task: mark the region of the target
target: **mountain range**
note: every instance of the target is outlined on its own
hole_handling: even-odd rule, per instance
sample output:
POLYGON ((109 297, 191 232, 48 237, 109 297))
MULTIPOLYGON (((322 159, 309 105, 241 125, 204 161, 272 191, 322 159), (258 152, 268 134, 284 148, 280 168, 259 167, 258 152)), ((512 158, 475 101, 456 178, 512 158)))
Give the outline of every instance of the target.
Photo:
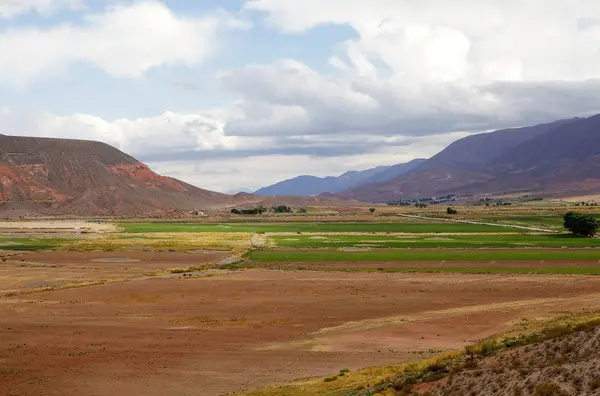
POLYGON ((439 153, 405 174, 382 182, 359 186, 337 194, 341 198, 373 202, 380 202, 400 199, 437 196, 452 194, 494 194, 498 195, 518 192, 551 196, 574 196, 600 192, 600 114, 587 118, 575 118, 527 127, 508 129, 468 136, 453 143, 439 153))
POLYGON ((293 205, 319 204, 340 201, 334 198, 311 197, 302 199, 283 197, 275 197, 268 199, 245 193, 230 195, 205 190, 176 179, 156 174, 147 165, 109 145, 97 141, 10 136, 0 135, 0 214, 7 216, 12 213, 27 214, 34 213, 80 215, 114 215, 153 214, 163 216, 170 213, 227 208, 233 206, 254 204, 267 206, 280 204, 293 205))
POLYGON ((158 215, 179 214, 202 210, 224 210, 234 206, 265 205, 321 205, 363 202, 378 202, 453 194, 494 194, 524 193, 545 196, 574 196, 600 193, 600 114, 587 118, 576 118, 527 127, 508 129, 468 136, 453 143, 436 155, 427 160, 418 159, 405 164, 379 167, 359 172, 347 172, 338 177, 318 178, 305 175, 258 190, 257 194, 241 193, 230 195, 205 190, 176 179, 156 174, 147 165, 109 145, 93 141, 10 136, 0 135, 0 216, 19 214, 116 215, 158 215))
POLYGON ((311 176, 302 176, 284 181, 258 190, 257 194, 305 195, 320 194, 326 197, 336 197, 367 202, 382 202, 405 199, 432 197, 453 194, 495 194, 499 195, 520 192, 551 196, 582 195, 600 193, 600 114, 587 118, 574 118, 526 127, 506 129, 473 135, 457 140, 436 155, 426 160, 421 159, 389 167, 379 167, 360 172, 348 172, 338 177, 319 178, 311 176))
POLYGON ((389 166, 381 166, 361 171, 348 171, 337 177, 332 176, 326 177, 319 177, 304 175, 282 181, 255 191, 254 194, 261 196, 281 195, 298 196, 308 196, 317 195, 323 193, 335 193, 340 192, 363 185, 388 180, 397 177, 414 169, 425 161, 424 159, 416 159, 410 162, 389 166))

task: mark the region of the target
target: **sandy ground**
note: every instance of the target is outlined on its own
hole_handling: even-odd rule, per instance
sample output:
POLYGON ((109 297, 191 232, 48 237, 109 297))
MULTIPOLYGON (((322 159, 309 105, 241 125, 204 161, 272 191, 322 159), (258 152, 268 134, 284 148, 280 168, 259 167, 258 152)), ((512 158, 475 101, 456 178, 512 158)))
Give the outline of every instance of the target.
POLYGON ((104 223, 98 223, 88 222, 81 220, 46 220, 42 221, 0 221, 0 234, 7 233, 33 233, 37 232, 42 233, 79 233, 83 231, 94 233, 105 233, 116 232, 117 228, 114 224, 104 223))
POLYGON ((120 279, 147 274, 163 270, 170 269, 197 267, 220 260, 228 256, 229 252, 200 251, 193 253, 167 252, 45 252, 15 255, 6 257, 6 261, 0 261, 0 296, 16 293, 26 292, 37 288, 70 286, 88 282, 107 281, 120 279))
POLYGON ((566 313, 600 309, 600 277, 550 276, 514 276, 303 272, 250 270, 202 278, 148 279, 0 298, 0 395, 41 395, 111 395, 215 395, 303 377, 330 374, 343 368, 356 369, 367 366, 403 362, 465 344, 510 328, 524 320, 542 320, 566 313))

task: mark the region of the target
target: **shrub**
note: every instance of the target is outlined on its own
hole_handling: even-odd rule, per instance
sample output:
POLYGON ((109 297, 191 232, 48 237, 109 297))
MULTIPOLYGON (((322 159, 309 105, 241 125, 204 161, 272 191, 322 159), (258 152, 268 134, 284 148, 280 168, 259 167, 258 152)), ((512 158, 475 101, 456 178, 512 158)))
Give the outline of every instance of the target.
POLYGON ((236 214, 251 215, 255 215, 264 213, 267 209, 261 206, 258 206, 258 207, 250 209, 242 209, 240 210, 235 208, 231 210, 231 213, 236 214))
POLYGON ((371 208, 368 210, 372 213, 373 213, 377 210, 375 208, 371 208))
POLYGON ((272 207, 271 210, 272 212, 279 213, 290 213, 292 212, 292 208, 288 206, 284 205, 278 205, 280 206, 272 207))
POLYGON ((456 214, 459 212, 455 209, 451 207, 448 207, 447 210, 447 214, 451 215, 456 214))
POLYGON ((568 212, 564 217, 564 227, 574 234, 577 235, 587 236, 588 237, 593 236, 600 227, 600 223, 591 215, 572 212, 568 212))

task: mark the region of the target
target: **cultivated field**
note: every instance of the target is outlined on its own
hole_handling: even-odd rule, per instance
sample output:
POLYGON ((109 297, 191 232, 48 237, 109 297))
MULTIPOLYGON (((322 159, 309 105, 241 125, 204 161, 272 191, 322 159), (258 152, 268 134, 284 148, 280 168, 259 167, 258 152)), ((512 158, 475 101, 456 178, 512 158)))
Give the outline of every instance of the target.
POLYGON ((312 208, 306 216, 227 217, 191 221, 102 223, 98 228, 84 222, 51 222, 51 226, 11 223, 0 236, 0 395, 216 395, 247 391, 254 395, 371 395, 390 387, 373 387, 402 364, 455 351, 505 331, 519 332, 560 317, 600 312, 600 245, 598 239, 574 237, 559 230, 561 206, 521 206, 507 208, 459 207, 459 217, 450 218, 438 208, 423 209, 382 208, 372 215, 364 207, 338 214, 330 208, 322 217, 312 208), (276 388, 262 386, 319 376, 330 376, 276 388), (358 372, 360 368, 383 365, 387 368, 358 372))

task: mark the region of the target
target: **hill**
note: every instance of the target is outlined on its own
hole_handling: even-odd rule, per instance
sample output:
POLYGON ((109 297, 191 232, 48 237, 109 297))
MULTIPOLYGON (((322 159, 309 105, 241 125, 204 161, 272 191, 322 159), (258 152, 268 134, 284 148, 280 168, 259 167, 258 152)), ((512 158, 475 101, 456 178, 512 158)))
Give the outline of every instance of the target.
POLYGON ((0 208, 4 210, 11 209, 23 209, 45 213, 65 213, 78 215, 95 214, 160 213, 176 210, 205 209, 236 203, 236 197, 204 190, 172 178, 158 175, 147 166, 134 158, 104 143, 80 140, 0 136, 0 208))
POLYGON ((425 159, 416 159, 410 162, 389 166, 381 166, 361 171, 348 171, 337 177, 319 177, 304 175, 282 181, 255 191, 255 194, 261 196, 279 195, 296 196, 310 196, 325 193, 335 193, 363 185, 387 180, 401 175, 414 169, 422 163, 425 159))
POLYGON ((600 130, 600 115, 588 118, 578 118, 521 128, 509 129, 469 136, 453 143, 445 149, 410 172, 388 181, 361 186, 337 195, 341 197, 376 202, 409 198, 437 196, 451 194, 503 194, 515 192, 532 193, 551 196, 576 195, 600 191, 600 141, 594 138, 600 130))
MULTIPOLYGON (((109 145, 96 141, 8 136, 0 135, 0 213, 7 216, 11 213, 28 214, 32 213, 76 215, 161 215, 199 210, 222 209, 236 205, 277 204, 290 201, 272 197, 268 200, 249 194, 228 195, 202 189, 176 179, 156 174, 147 165, 109 145)), ((316 198, 309 203, 339 201, 335 199, 316 198)), ((294 203, 302 205, 303 201, 296 199, 294 203)))

